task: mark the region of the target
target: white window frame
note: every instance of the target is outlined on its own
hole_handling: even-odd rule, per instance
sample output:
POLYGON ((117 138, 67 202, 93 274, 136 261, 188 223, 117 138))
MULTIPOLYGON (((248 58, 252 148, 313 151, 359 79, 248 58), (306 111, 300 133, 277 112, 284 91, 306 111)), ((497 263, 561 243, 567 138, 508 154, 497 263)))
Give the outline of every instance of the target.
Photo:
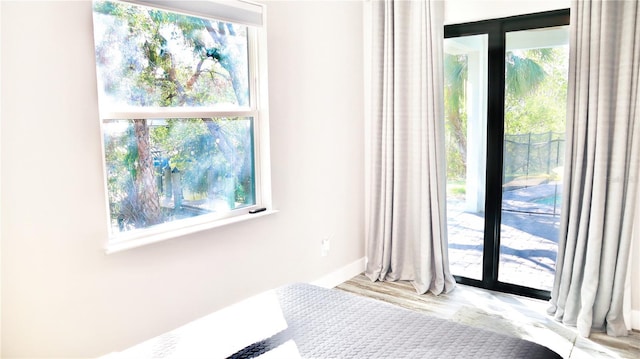
POLYGON ((113 253, 205 230, 264 216, 277 212, 272 208, 269 142, 267 65, 265 18, 265 5, 241 0, 176 1, 154 0, 111 0, 109 1, 129 3, 187 15, 231 22, 247 26, 249 79, 249 106, 242 108, 197 107, 187 108, 170 107, 142 108, 126 107, 114 109, 99 107, 99 113, 105 197, 108 231, 108 238, 105 247, 106 253, 113 253), (222 117, 253 117, 253 144, 255 204, 219 214, 213 213, 174 221, 126 232, 115 233, 112 229, 107 182, 106 157, 104 142, 104 125, 106 120, 129 120, 135 118, 219 118, 222 117), (249 213, 258 208, 267 210, 256 213, 249 213))

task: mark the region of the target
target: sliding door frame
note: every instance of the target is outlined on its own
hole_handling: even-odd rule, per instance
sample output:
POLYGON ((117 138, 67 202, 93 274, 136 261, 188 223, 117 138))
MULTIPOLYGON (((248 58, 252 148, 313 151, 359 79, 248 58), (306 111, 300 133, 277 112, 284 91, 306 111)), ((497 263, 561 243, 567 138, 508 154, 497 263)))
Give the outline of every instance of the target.
POLYGON ((482 280, 473 279, 459 276, 454 276, 458 283, 546 300, 550 299, 550 292, 542 290, 498 281, 500 249, 501 216, 503 173, 504 110, 505 100, 505 78, 506 32, 517 31, 559 26, 569 25, 569 9, 558 10, 462 24, 446 25, 444 31, 444 38, 488 34, 487 120, 486 183, 484 240, 483 253, 483 267, 482 280))

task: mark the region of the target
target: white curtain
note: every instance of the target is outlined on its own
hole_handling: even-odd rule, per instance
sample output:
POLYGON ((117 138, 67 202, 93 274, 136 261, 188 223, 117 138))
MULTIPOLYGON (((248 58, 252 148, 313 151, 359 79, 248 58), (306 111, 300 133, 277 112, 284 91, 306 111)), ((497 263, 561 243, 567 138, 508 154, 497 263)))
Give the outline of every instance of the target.
POLYGON ((410 280, 419 293, 431 292, 437 294, 452 290, 456 283, 449 270, 445 209, 445 171, 443 95, 443 22, 444 2, 424 0, 404 1, 374 1, 370 2, 371 10, 371 112, 368 135, 366 225, 367 261, 365 274, 372 280, 390 281, 410 280))
POLYGON ((565 176, 563 212, 554 287, 552 293, 550 313, 566 324, 576 326, 581 336, 589 336, 591 331, 605 331, 610 335, 627 335, 627 330, 623 317, 624 286, 628 264, 638 180, 640 151, 640 7, 637 1, 594 1, 582 0, 572 2, 571 13, 570 64, 569 77, 565 176))

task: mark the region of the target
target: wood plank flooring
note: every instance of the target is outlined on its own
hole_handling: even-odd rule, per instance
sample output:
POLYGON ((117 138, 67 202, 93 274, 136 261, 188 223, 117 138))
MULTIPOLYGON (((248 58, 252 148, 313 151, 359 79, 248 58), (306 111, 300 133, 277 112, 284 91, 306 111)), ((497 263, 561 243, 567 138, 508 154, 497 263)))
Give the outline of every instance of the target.
POLYGON ((495 292, 458 284, 452 292, 438 296, 430 294, 418 295, 409 282, 372 282, 362 274, 339 285, 337 289, 386 302, 430 315, 518 337, 545 345, 567 359, 588 358, 623 358, 636 359, 640 358, 640 333, 633 330, 628 337, 610 337, 602 333, 593 333, 589 339, 580 337, 575 329, 557 322, 550 316, 546 314, 547 302, 508 294, 495 292))

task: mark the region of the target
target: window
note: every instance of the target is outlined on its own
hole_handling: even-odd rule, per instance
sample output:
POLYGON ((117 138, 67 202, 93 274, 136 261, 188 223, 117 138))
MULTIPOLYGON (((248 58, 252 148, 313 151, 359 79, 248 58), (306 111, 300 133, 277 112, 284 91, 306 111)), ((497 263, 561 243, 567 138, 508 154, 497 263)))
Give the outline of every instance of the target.
POLYGON ((261 5, 244 2, 112 1, 95 1, 93 9, 94 36, 99 103, 109 220, 109 248, 130 247, 214 226, 246 217, 250 210, 269 205, 266 122, 266 87, 258 73, 264 68, 262 20, 261 5))

